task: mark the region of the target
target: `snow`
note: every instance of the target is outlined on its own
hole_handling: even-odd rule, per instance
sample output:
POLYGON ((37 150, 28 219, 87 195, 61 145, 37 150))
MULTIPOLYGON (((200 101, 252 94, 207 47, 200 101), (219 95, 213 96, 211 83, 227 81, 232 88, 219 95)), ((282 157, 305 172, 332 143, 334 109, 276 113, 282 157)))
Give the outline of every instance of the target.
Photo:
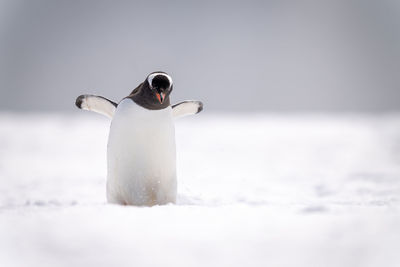
POLYGON ((334 115, 292 114, 201 114, 178 120, 176 126, 178 165, 178 204, 149 207, 129 207, 105 204, 106 148, 109 120, 95 114, 70 115, 60 114, 19 114, 2 112, 0 119, 0 266, 260 266, 398 266, 400 246, 400 114, 363 115, 351 114, 334 115))

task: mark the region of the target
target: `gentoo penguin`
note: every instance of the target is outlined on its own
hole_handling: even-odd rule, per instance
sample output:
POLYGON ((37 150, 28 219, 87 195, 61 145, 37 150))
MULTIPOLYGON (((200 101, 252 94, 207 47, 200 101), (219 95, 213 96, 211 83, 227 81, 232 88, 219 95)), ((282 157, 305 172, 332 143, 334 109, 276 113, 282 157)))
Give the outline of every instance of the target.
POLYGON ((87 95, 81 95, 76 100, 76 106, 81 109, 93 111, 112 118, 107 149, 107 201, 111 203, 126 205, 149 206, 158 205, 176 202, 177 189, 176 166, 176 153, 174 124, 173 119, 184 115, 195 114, 202 110, 203 104, 199 101, 186 101, 170 106, 170 94, 173 88, 172 78, 166 73, 161 71, 149 74, 146 79, 127 96, 121 100, 118 104, 101 96, 87 95))

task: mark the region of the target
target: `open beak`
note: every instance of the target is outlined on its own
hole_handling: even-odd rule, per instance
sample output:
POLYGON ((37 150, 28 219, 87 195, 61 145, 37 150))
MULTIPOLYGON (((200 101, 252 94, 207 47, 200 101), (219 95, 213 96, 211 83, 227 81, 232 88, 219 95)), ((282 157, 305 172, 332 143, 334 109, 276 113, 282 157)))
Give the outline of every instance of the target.
POLYGON ((156 96, 158 100, 160 103, 161 104, 162 104, 165 98, 165 93, 161 92, 161 93, 156 92, 156 96))

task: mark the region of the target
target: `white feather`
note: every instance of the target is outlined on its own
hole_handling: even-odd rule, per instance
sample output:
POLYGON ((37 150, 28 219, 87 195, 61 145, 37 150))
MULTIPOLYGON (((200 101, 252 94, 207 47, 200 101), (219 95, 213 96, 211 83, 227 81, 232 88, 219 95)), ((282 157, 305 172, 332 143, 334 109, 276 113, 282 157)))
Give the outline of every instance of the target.
POLYGON ((115 203, 133 205, 154 205, 158 204, 175 203, 176 199, 177 186, 176 175, 176 154, 174 124, 172 118, 172 110, 170 107, 160 110, 148 110, 139 106, 130 99, 125 99, 119 104, 112 121, 109 135, 107 159, 108 163, 107 192, 108 202, 115 203))
POLYGON ((98 96, 92 95, 85 95, 82 101, 80 108, 86 110, 91 111, 102 114, 110 118, 112 118, 116 109, 116 107, 109 101, 108 100, 98 96))
POLYGON ((196 114, 197 113, 201 110, 202 106, 202 103, 199 101, 192 101, 188 100, 175 105, 174 104, 173 111, 173 115, 174 119, 188 115, 196 114))

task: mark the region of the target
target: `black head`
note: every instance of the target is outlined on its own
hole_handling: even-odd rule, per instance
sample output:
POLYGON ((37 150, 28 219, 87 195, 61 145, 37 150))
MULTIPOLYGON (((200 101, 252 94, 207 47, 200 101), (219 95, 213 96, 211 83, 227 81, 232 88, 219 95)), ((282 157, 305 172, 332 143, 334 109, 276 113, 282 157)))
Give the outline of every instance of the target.
POLYGON ((162 104, 166 98, 167 97, 168 97, 172 90, 172 81, 171 77, 167 74, 163 72, 154 72, 149 75, 146 80, 149 85, 149 87, 156 97, 159 103, 162 104))
POLYGON ((159 71, 149 74, 145 81, 136 88, 128 97, 132 99, 136 103, 145 108, 150 109, 157 110, 165 108, 170 105, 170 101, 169 96, 171 92, 173 87, 173 83, 171 77, 167 73, 159 71))

